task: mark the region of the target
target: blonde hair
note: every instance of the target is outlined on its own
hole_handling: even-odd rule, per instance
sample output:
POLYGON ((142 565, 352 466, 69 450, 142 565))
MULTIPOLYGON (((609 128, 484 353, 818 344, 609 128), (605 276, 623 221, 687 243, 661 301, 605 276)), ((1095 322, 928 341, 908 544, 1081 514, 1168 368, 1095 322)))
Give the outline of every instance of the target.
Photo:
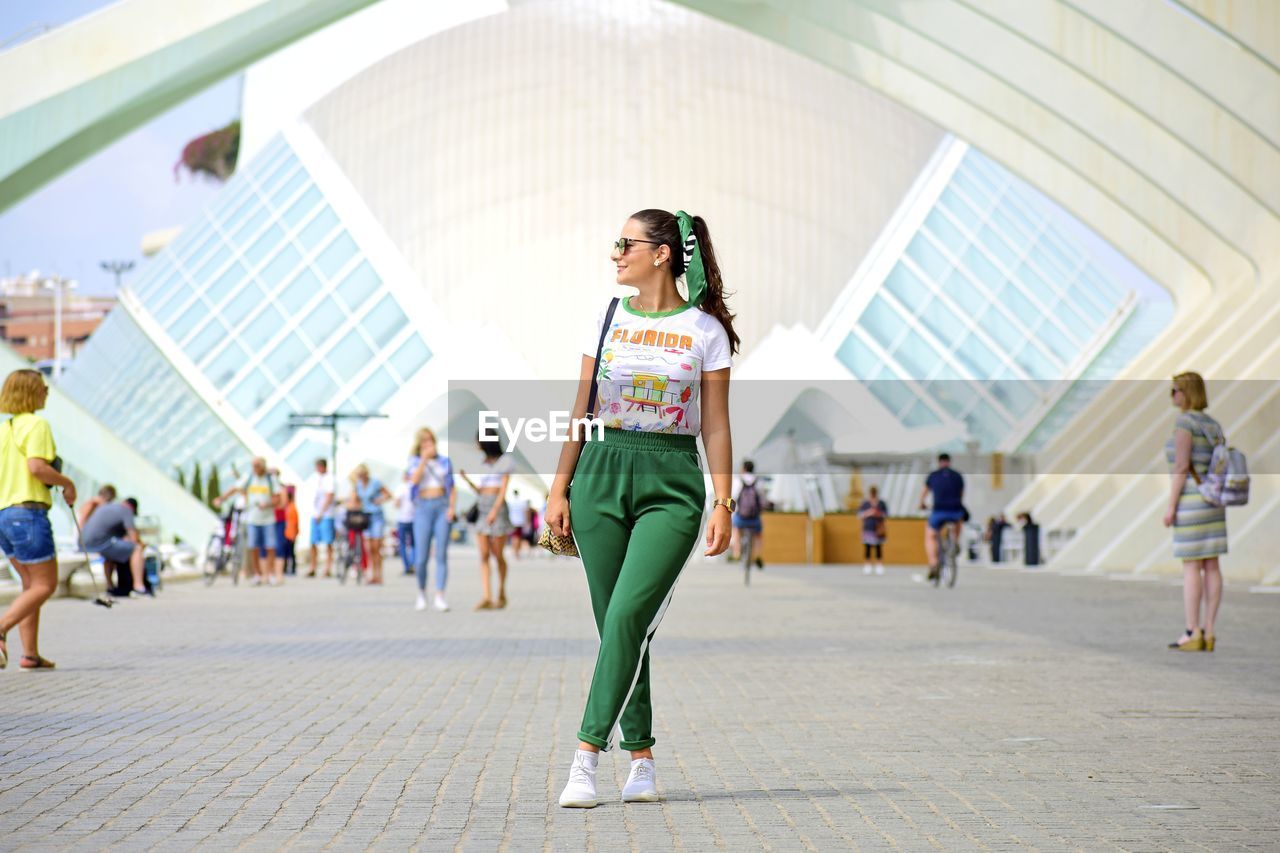
POLYGON ((369 476, 368 467, 363 463, 359 463, 352 471, 349 477, 350 481, 354 483, 363 476, 364 478, 369 476))
POLYGON ((42 396, 46 387, 43 374, 33 369, 18 369, 9 374, 0 390, 0 411, 12 414, 32 413, 42 406, 42 396))
POLYGON ((426 436, 430 436, 432 440, 438 444, 438 440, 436 435, 432 429, 428 427, 420 427, 415 434, 415 439, 409 455, 414 456, 419 455, 421 443, 426 436))
POLYGON ((1202 411, 1208 407, 1207 392, 1203 378, 1196 372, 1184 372, 1173 377, 1173 387, 1182 392, 1188 409, 1202 411))

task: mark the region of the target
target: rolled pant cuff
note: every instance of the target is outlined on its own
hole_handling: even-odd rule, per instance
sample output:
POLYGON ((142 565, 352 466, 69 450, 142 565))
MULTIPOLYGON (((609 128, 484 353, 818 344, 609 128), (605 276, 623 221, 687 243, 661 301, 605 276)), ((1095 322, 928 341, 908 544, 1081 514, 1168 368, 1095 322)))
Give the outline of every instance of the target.
POLYGON ((652 737, 646 739, 635 741, 628 741, 624 740, 619 743, 620 748, 627 751, 637 751, 649 748, 656 744, 656 739, 652 737))
POLYGON ((608 750, 609 746, 607 740, 579 731, 577 735, 580 741, 591 744, 602 750, 608 750))

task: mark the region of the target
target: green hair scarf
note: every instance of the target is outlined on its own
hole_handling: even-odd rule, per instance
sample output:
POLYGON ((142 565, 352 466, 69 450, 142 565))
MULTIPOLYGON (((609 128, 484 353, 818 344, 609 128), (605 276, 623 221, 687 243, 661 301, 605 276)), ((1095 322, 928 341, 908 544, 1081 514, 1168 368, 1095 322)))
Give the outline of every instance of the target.
POLYGON ((684 273, 690 304, 700 305, 704 299, 707 286, 704 266, 696 235, 693 230, 693 217, 683 210, 675 212, 683 247, 684 273))

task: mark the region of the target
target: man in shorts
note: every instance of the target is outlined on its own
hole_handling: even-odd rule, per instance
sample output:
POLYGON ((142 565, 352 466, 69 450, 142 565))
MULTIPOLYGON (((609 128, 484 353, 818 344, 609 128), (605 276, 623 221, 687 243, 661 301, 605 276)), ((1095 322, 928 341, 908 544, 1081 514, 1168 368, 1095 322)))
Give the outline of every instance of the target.
MULTIPOLYGON (((109 502, 115 495, 115 489, 105 485, 99 493, 99 501, 86 520, 82 529, 82 546, 86 552, 100 554, 106 562, 128 567, 132 577, 132 589, 128 596, 135 598, 152 593, 146 589, 144 573, 144 551, 136 527, 134 508, 125 502, 109 502)), ((111 578, 107 577, 109 587, 111 578)))
POLYGON ((324 576, 329 577, 332 573, 334 557, 335 528, 334 509, 335 484, 333 475, 328 472, 327 460, 320 458, 315 461, 315 474, 308 483, 309 490, 314 494, 313 510, 310 529, 310 569, 308 577, 314 577, 317 572, 319 547, 324 545, 327 550, 324 576))
POLYGON ((938 457, 938 468, 929 474, 921 493, 919 505, 921 510, 926 509, 926 499, 929 493, 933 494, 932 509, 928 517, 925 543, 927 559, 929 564, 929 580, 935 579, 940 569, 939 548, 939 532, 944 525, 952 525, 953 542, 959 543, 966 514, 963 504, 964 481, 962 475, 952 468, 949 454, 941 453, 938 457))
POLYGON ((248 534, 248 569, 251 581, 255 586, 265 581, 273 587, 283 582, 282 567, 276 564, 275 556, 278 549, 275 532, 275 508, 283 503, 283 494, 277 481, 268 470, 266 460, 257 456, 252 463, 252 471, 236 486, 214 500, 215 508, 232 495, 241 494, 245 496, 245 508, 243 518, 248 534), (265 560, 259 553, 265 550, 265 560))

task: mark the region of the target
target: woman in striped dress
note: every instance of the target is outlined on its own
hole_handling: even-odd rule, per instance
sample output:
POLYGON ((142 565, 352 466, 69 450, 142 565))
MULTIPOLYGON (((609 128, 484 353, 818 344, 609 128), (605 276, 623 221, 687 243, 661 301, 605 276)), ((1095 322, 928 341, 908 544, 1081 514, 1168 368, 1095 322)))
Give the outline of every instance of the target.
POLYGON ((1216 420, 1204 412, 1208 404, 1204 381, 1199 374, 1188 372, 1175 376, 1171 390, 1172 402, 1179 410, 1173 434, 1164 447, 1171 467, 1171 482, 1168 505, 1163 521, 1174 530, 1174 556, 1184 561, 1184 605, 1186 628, 1184 635, 1169 648, 1182 651, 1214 651, 1214 625, 1222 594, 1223 583, 1218 558, 1227 552, 1225 508, 1211 505, 1200 494, 1197 481, 1207 471, 1214 445, 1225 440, 1222 428, 1216 420), (1201 600, 1205 605, 1201 623, 1201 600))

